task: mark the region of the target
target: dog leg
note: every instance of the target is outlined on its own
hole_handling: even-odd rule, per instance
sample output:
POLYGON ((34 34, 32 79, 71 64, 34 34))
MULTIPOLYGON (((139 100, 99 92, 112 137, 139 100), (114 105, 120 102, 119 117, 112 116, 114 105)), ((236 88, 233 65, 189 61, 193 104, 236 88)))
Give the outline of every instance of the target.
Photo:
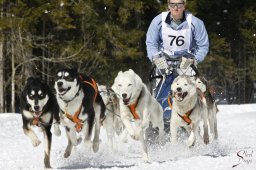
POLYGON ((65 129, 66 131, 66 135, 68 139, 68 144, 65 151, 64 156, 66 158, 70 156, 73 146, 76 146, 81 143, 82 139, 80 136, 77 140, 77 138, 75 130, 73 130, 66 126, 65 129))
POLYGON ((217 140, 218 138, 217 124, 217 119, 215 117, 214 126, 214 140, 217 140))
POLYGON ((142 129, 140 132, 140 135, 139 140, 141 141, 143 152, 143 157, 142 158, 144 162, 149 162, 148 151, 147 146, 147 142, 146 144, 144 137, 144 133, 142 129))
POLYGON ((58 123, 55 123, 53 127, 54 127, 54 133, 56 136, 60 136, 61 135, 61 131, 58 123))
POLYGON ((203 136, 204 142, 205 144, 209 144, 209 139, 208 126, 208 122, 206 118, 205 119, 203 123, 204 132, 203 136))
POLYGON ((32 143, 33 146, 36 147, 42 142, 38 139, 38 138, 33 130, 27 125, 23 125, 23 130, 25 135, 27 135, 30 139, 32 143))
POLYGON ((88 122, 86 122, 88 121, 84 122, 83 128, 82 132, 83 131, 85 137, 84 138, 84 143, 89 147, 93 146, 92 145, 91 138, 89 134, 88 122))
POLYGON ((51 127, 46 127, 44 131, 43 130, 44 134, 44 167, 47 168, 51 168, 50 161, 50 156, 51 146, 52 138, 52 134, 50 130, 51 127))
POLYGON ((120 118, 122 119, 126 129, 131 137, 131 138, 135 139, 136 137, 135 136, 135 132, 132 126, 131 125, 130 120, 129 122, 129 117, 124 117, 120 118))
POLYGON ((65 150, 64 157, 64 158, 68 158, 70 156, 73 146, 71 141, 68 137, 68 144, 65 150))
MULTIPOLYGON (((107 134, 108 145, 110 148, 112 152, 114 150, 113 145, 114 141, 113 137, 114 139, 114 124, 112 116, 108 116, 105 120, 106 121, 104 121, 107 134)), ((110 112, 109 114, 111 114, 110 112)))
POLYGON ((128 139, 128 132, 125 127, 124 129, 120 136, 123 143, 127 143, 128 139))
POLYGON ((187 146, 189 147, 193 145, 195 141, 195 134, 198 133, 198 123, 195 122, 195 123, 191 125, 192 127, 191 128, 191 132, 189 137, 187 141, 187 146))
POLYGON ((99 117, 96 116, 95 125, 95 130, 93 142, 92 148, 95 154, 99 149, 99 142, 100 128, 100 121, 99 117))
MULTIPOLYGON (((157 130, 159 131, 157 132, 153 132, 156 133, 157 133, 157 139, 160 145, 164 145, 166 141, 165 142, 164 131, 164 124, 163 120, 159 120, 157 123, 152 121, 153 126, 151 127, 157 130), (156 129, 157 128, 159 129, 156 129)), ((149 125, 143 130, 148 129, 146 128, 151 126, 149 125)))
POLYGON ((61 131, 59 127, 61 122, 60 114, 59 113, 59 108, 58 111, 57 110, 54 114, 53 112, 53 119, 54 129, 54 133, 56 136, 60 136, 61 135, 61 131))
POLYGON ((176 124, 175 126, 175 122, 173 121, 171 121, 170 126, 171 130, 170 128, 171 133, 171 137, 170 140, 172 145, 176 145, 177 143, 177 129, 178 131, 176 124))
POLYGON ((164 133, 164 123, 162 119, 159 123, 158 127, 159 131, 159 135, 158 139, 161 145, 164 145, 165 144, 164 133))
POLYGON ((67 131, 69 138, 72 143, 73 146, 77 146, 79 144, 80 140, 81 139, 77 138, 76 131, 73 129, 69 129, 71 130, 67 131))

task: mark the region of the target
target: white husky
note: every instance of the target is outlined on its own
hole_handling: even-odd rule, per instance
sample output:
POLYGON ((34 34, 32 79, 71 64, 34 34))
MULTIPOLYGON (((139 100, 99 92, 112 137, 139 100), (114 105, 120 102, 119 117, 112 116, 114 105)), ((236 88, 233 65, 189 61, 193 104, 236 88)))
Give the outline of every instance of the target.
POLYGON ((200 137, 198 132, 198 128, 200 121, 203 121, 204 133, 203 137, 206 144, 209 142, 208 128, 207 119, 207 109, 205 103, 205 98, 202 96, 201 98, 200 91, 196 87, 195 83, 194 78, 190 78, 189 76, 178 76, 174 81, 171 87, 173 100, 172 109, 172 114, 170 126, 171 128, 171 143, 176 145, 177 141, 177 128, 182 127, 188 130, 190 134, 187 142, 187 146, 193 146, 196 137, 200 137))
POLYGON ((162 142, 164 133, 163 111, 161 106, 154 97, 152 97, 146 86, 141 79, 133 70, 129 69, 129 70, 124 72, 120 71, 115 79, 112 89, 118 94, 119 98, 121 119, 124 124, 126 129, 128 133, 133 139, 141 141, 143 149, 143 160, 148 162, 148 156, 147 145, 144 138, 145 131, 148 126, 151 120, 153 127, 159 127, 159 138, 162 142), (134 123, 130 122, 134 119, 134 123))
POLYGON ((206 101, 208 113, 208 120, 210 127, 210 132, 213 133, 214 137, 214 139, 218 139, 217 122, 217 115, 218 109, 213 97, 208 86, 207 81, 204 77, 197 77, 196 80, 196 84, 197 88, 199 88, 204 94, 206 101))

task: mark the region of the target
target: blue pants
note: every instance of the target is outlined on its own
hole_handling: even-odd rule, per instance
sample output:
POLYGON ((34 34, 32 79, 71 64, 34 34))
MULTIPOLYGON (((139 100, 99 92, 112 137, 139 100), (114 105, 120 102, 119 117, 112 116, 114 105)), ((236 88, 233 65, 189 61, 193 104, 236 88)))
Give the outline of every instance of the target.
POLYGON ((171 84, 172 84, 175 77, 173 74, 169 74, 171 75, 168 75, 164 82, 163 82, 162 81, 158 83, 154 92, 156 95, 155 97, 157 100, 161 105, 164 111, 163 118, 169 120, 170 120, 171 116, 171 108, 169 107, 168 100, 167 100, 169 95, 171 92, 171 84), (162 82, 164 84, 162 86, 162 82))

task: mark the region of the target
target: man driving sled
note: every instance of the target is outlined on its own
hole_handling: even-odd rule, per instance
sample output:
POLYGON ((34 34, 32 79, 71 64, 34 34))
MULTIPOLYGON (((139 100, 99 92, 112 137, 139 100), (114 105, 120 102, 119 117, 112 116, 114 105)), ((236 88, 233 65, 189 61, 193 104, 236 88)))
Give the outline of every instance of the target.
MULTIPOLYGON (((169 94, 171 85, 173 80, 177 76, 176 71, 180 74, 192 74, 190 66, 192 64, 196 65, 203 61, 208 52, 209 44, 208 35, 203 22, 201 20, 185 10, 186 4, 186 0, 167 0, 168 6, 169 11, 163 12, 154 18, 151 23, 148 29, 146 39, 147 52, 147 56, 153 64, 155 64, 158 69, 155 74, 165 75, 165 79, 161 81, 156 82, 155 86, 156 86, 153 90, 153 94, 154 96, 162 106, 164 110, 164 118, 165 122, 169 122, 171 115, 171 110, 168 104, 167 98, 169 94), (170 59, 170 61, 167 62, 167 67, 175 63, 177 67, 174 67, 171 71, 167 72, 160 72, 159 66, 166 70, 163 65, 162 59, 164 58, 163 53, 167 55, 170 59), (171 61, 171 60, 176 58, 178 59, 175 61, 171 61), (180 57, 183 60, 179 60, 180 57)), ((169 132, 169 123, 167 123, 166 131, 169 132)))

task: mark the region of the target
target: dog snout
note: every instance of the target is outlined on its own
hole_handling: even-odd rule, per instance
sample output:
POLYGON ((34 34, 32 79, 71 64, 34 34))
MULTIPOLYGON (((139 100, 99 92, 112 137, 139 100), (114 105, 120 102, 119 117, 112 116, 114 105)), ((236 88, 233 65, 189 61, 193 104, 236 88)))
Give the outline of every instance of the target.
POLYGON ((123 93, 122 96, 123 98, 127 98, 127 94, 125 93, 123 93))
POLYGON ((180 88, 179 86, 177 89, 178 92, 181 92, 182 90, 181 86, 180 88))
POLYGON ((34 106, 34 110, 37 111, 39 111, 40 107, 38 106, 34 106))
POLYGON ((60 81, 58 83, 57 81, 57 86, 60 87, 64 84, 62 83, 64 82, 60 81))

